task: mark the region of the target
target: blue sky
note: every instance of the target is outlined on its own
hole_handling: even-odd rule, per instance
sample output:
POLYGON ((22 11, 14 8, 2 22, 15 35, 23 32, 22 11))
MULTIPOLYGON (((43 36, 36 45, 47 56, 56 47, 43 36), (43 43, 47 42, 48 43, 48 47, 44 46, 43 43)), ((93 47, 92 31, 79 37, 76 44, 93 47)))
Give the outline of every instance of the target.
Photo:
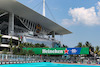
MULTIPOLYGON (((60 36, 57 36, 57 40, 61 40, 65 45, 69 45, 67 46, 71 47, 75 46, 79 43, 77 42, 82 42, 83 44, 87 41, 88 41, 94 46, 100 45, 100 1, 98 0, 46 0, 47 5, 48 3, 49 8, 51 11, 56 20, 53 19, 46 5, 46 17, 47 17, 52 20, 59 24, 60 25, 64 27, 74 33, 66 35, 64 35, 62 39, 60 39, 60 36)), ((42 14, 42 6, 42 0, 16 0, 18 1, 29 7, 34 10, 41 14, 42 14), (38 3, 39 5, 37 6, 36 6, 38 3), (40 5, 39 2, 40 3, 41 3, 40 5)))

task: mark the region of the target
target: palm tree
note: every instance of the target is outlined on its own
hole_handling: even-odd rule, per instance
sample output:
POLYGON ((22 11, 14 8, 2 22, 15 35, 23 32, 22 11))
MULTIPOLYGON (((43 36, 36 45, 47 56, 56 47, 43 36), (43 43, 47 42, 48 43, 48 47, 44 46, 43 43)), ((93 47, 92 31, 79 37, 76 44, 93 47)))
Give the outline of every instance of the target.
POLYGON ((68 48, 67 44, 66 47, 63 43, 63 47, 66 48, 68 48))
POLYGON ((100 53, 99 52, 99 46, 94 47, 96 48, 95 51, 96 54, 100 53))
POLYGON ((3 35, 0 34, 0 46, 2 42, 1 40, 3 35))
POLYGON ((40 45, 38 42, 37 44, 35 44, 36 49, 38 47, 39 49, 40 45))
POLYGON ((99 46, 96 46, 96 51, 99 51, 99 46))
POLYGON ((12 53, 13 52, 12 49, 13 47, 12 38, 11 36, 9 44, 10 46, 10 52, 12 53))
POLYGON ((90 44, 87 40, 85 44, 87 48, 88 47, 91 47, 91 42, 90 44))
POLYGON ((86 47, 86 45, 81 46, 84 47, 86 47))
POLYGON ((100 55, 100 50, 98 53, 99 57, 100 55))
POLYGON ((39 46, 41 47, 45 47, 45 45, 43 43, 39 46))
POLYGON ((76 47, 82 47, 82 43, 80 41, 76 47))

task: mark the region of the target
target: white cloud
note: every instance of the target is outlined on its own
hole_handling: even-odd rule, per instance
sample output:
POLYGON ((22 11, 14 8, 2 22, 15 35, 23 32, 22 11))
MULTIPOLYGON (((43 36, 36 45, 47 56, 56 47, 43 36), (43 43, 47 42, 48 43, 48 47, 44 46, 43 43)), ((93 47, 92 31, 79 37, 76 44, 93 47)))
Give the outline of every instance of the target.
POLYGON ((83 7, 81 8, 77 8, 71 9, 70 7, 69 13, 72 17, 74 22, 82 23, 88 25, 100 24, 99 21, 98 16, 97 16, 95 11, 95 7, 93 7, 86 9, 83 7))
POLYGON ((98 13, 97 13, 100 18, 100 2, 98 2, 97 5, 98 13))
POLYGON ((98 2, 96 7, 96 8, 94 7, 91 7, 87 9, 85 7, 77 8, 72 9, 72 8, 69 9, 69 13, 72 17, 72 19, 71 20, 65 19, 67 20, 63 19, 62 21, 62 24, 64 24, 68 26, 69 25, 78 24, 82 24, 90 26, 96 25, 100 25, 100 21, 99 23, 100 19, 100 2, 98 2), (97 8, 98 12, 97 13, 95 9, 97 8), (71 21, 71 22, 70 23, 70 21, 71 21))
POLYGON ((61 24, 65 26, 70 26, 74 24, 76 24, 71 20, 67 19, 63 19, 61 24))

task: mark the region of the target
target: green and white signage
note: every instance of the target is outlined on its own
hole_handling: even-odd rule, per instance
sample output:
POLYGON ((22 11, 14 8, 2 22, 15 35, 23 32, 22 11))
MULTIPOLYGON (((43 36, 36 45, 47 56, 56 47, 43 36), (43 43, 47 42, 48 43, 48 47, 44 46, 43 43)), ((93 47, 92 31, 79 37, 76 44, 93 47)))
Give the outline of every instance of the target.
POLYGON ((32 50, 35 54, 46 55, 64 55, 65 54, 69 55, 76 54, 89 54, 89 48, 24 48, 22 49, 29 51, 27 50, 32 50))

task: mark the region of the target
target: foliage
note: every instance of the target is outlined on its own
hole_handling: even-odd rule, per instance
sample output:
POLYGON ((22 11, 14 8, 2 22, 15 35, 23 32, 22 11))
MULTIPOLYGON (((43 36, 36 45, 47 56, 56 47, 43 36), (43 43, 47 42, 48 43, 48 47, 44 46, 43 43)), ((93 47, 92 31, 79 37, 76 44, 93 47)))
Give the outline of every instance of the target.
POLYGON ((43 43, 39 46, 41 47, 45 47, 45 45, 43 43))
POLYGON ((99 46, 96 46, 94 50, 94 48, 91 44, 91 42, 90 44, 87 40, 85 44, 82 44, 80 41, 76 47, 89 47, 89 51, 94 53, 95 54, 99 55, 100 57, 100 50, 99 46))
POLYGON ((75 47, 87 47, 92 48, 91 42, 90 44, 87 40, 85 44, 85 45, 81 43, 83 42, 79 42, 77 46, 75 47))
MULTIPOLYGON (((31 50, 27 51, 22 49, 23 48, 50 48, 48 46, 44 46, 46 45, 42 43, 43 44, 36 43, 38 44, 26 43, 19 43, 17 47, 15 47, 17 46, 13 47, 12 38, 10 38, 10 43, 9 41, 10 48, 10 52, 14 53, 12 54, 21 55, 34 55, 34 52, 31 50)), ((80 41, 76 47, 88 47, 92 50, 89 50, 100 56, 100 53, 99 46, 96 46, 94 51, 94 47, 90 44, 92 43, 89 43, 87 40, 85 44, 81 44, 83 43, 81 42, 80 41)), ((63 47, 67 48, 69 47, 63 44, 62 48, 63 47)), ((7 53, 7 50, 3 50, 3 53, 7 53)), ((19 40, 20 40, 20 39, 19 38, 19 40)))
POLYGON ((76 47, 82 47, 82 43, 80 41, 76 47))
POLYGON ((100 53, 99 46, 96 46, 95 49, 94 53, 100 56, 100 53))
POLYGON ((13 52, 12 48, 13 48, 12 38, 11 36, 9 44, 10 46, 10 52, 12 53, 13 52))
POLYGON ((23 48, 49 48, 43 44, 40 44, 38 43, 34 45, 31 43, 20 43, 18 47, 13 47, 13 54, 18 55, 34 55, 34 52, 31 50, 27 51, 22 49, 23 48))
POLYGON ((29 50, 27 54, 32 56, 33 54, 34 56, 34 52, 31 50, 29 50))
POLYGON ((3 54, 7 54, 8 50, 6 49, 4 49, 3 52, 3 54))
POLYGON ((1 40, 3 35, 0 34, 0 46, 1 44, 1 40))
POLYGON ((85 44, 87 48, 88 47, 91 47, 91 42, 90 44, 87 40, 85 44))
POLYGON ((38 42, 36 45, 35 43, 35 46, 36 48, 41 46, 40 45, 38 42))
POLYGON ((98 53, 99 57, 100 55, 100 50, 98 53))
POLYGON ((64 43, 62 47, 64 48, 68 48, 67 44, 65 47, 64 43))
POLYGON ((41 48, 48 47, 43 44, 44 43, 40 44, 38 43, 34 45, 35 44, 29 43, 21 43, 19 46, 19 48, 41 48))

